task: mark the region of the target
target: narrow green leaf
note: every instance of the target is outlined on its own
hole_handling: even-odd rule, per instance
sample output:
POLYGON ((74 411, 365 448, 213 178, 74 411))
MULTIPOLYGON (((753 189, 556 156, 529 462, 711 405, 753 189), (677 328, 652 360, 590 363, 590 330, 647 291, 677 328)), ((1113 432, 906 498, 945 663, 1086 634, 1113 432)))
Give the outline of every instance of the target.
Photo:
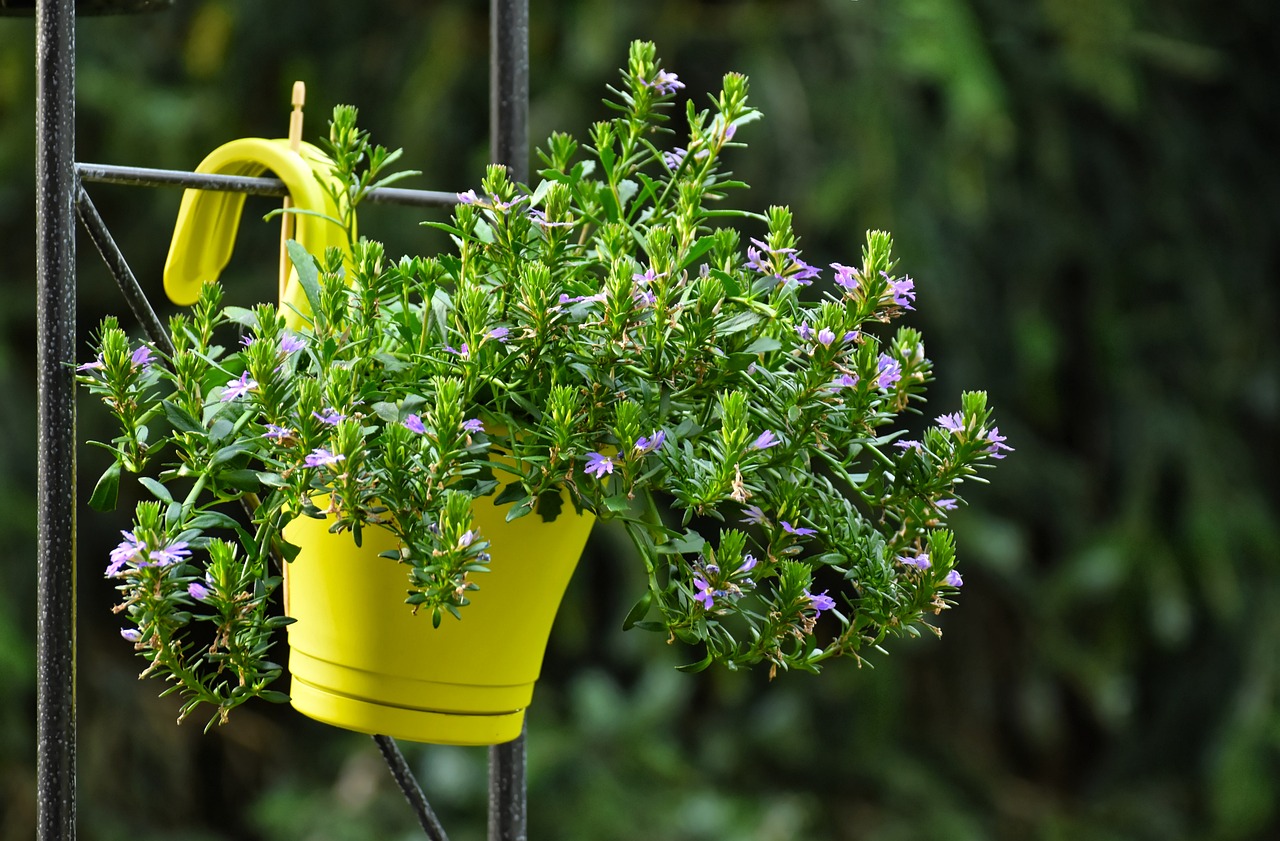
POLYGON ((206 433, 205 427, 182 408, 168 400, 161 400, 165 416, 172 427, 179 432, 201 435, 206 433))
POLYGON ((624 619, 622 627, 624 631, 629 630, 642 620, 649 610, 652 603, 652 591, 646 590, 644 594, 630 610, 624 619))
POLYGON ((113 510, 117 503, 121 468, 118 462, 113 462, 101 476, 95 486, 89 502, 90 507, 97 511, 103 512, 113 510))
POLYGON ((314 257, 299 243, 295 240, 290 240, 285 244, 288 254, 297 271, 298 280, 306 296, 311 312, 315 313, 319 311, 320 301, 320 291, 318 281, 318 267, 314 257))
POLYGON ((161 501, 167 503, 173 503, 174 501, 172 496, 168 489, 160 482, 150 477, 139 477, 139 482, 154 496, 161 501))

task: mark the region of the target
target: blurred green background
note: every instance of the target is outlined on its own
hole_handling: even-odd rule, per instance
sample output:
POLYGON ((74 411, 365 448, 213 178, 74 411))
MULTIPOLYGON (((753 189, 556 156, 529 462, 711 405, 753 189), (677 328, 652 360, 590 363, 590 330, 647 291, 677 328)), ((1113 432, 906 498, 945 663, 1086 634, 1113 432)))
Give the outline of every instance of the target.
MULTIPOLYGON (((752 207, 790 204, 810 263, 853 262, 865 228, 890 228, 920 297, 908 323, 923 330, 939 371, 932 408, 951 411, 959 389, 987 388, 1015 452, 955 519, 966 582, 959 609, 943 618, 944 638, 901 645, 866 668, 834 663, 823 677, 675 673, 682 656, 657 637, 618 629, 636 589, 631 562, 616 534, 598 529, 560 617, 530 719, 530 837, 537 839, 866 839, 1268 839, 1280 837, 1280 423, 1280 169, 1274 91, 1280 10, 1268 0, 778 0, 771 2, 540 0, 531 4, 532 140, 605 116, 600 100, 633 37, 655 39, 665 63, 701 97, 727 69, 746 72, 766 120, 744 131, 752 149, 731 159, 752 207)), ((77 30, 78 159, 186 169, 229 138, 285 134, 291 82, 308 82, 308 139, 320 134, 333 103, 360 105, 363 125, 425 175, 411 186, 458 191, 477 184, 487 155, 488 5, 474 0, 182 0, 162 15, 81 20, 77 30)), ((421 837, 370 742, 275 708, 244 709, 211 736, 173 722, 177 705, 134 679, 140 665, 119 639, 100 565, 127 520, 85 511, 79 519, 79 828, 83 839, 393 839, 421 837)), ((0 585, 0 838, 31 838, 34 819, 34 34, 30 20, 0 19, 0 233, 5 259, 0 327, 0 585)), ((180 194, 97 184, 90 193, 154 298, 180 194)), ((484 838, 485 751, 405 745, 454 841, 484 838)), ((231 301, 244 304, 273 294, 277 226, 256 221, 273 205, 252 198, 227 281, 231 301)), ((80 238, 80 347, 104 313, 127 311, 85 238, 80 238)), ((436 247, 413 210, 371 208, 361 226, 397 253, 436 247)), ((104 465, 100 451, 80 449, 81 501, 104 465)), ((80 400, 80 437, 105 434, 101 409, 80 400)))

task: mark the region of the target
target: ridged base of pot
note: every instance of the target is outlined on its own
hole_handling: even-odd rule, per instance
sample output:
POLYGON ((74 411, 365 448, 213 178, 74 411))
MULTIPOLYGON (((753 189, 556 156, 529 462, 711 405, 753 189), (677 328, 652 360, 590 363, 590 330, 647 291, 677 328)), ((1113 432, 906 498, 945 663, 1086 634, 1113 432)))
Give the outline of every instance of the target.
POLYGON ((400 740, 466 746, 492 745, 512 741, 521 734, 525 710, 493 714, 476 714, 401 707, 331 692, 302 680, 295 675, 291 687, 291 704, 296 710, 313 719, 333 726, 374 735, 390 736, 400 740))
POLYGON ((298 518, 285 529, 286 537, 302 549, 285 570, 285 611, 296 620, 289 628, 292 705, 306 716, 347 729, 416 741, 462 745, 495 744, 515 739, 521 731, 525 709, 530 704, 555 614, 590 531, 593 518, 565 513, 550 524, 533 515, 505 522, 506 508, 496 508, 489 497, 473 505, 474 524, 491 544, 490 572, 475 574, 480 589, 471 592, 460 619, 445 615, 439 628, 433 628, 429 611, 413 612, 404 602, 408 581, 406 566, 378 556, 397 547, 390 533, 368 528, 358 549, 349 534, 330 534, 325 520, 298 518))

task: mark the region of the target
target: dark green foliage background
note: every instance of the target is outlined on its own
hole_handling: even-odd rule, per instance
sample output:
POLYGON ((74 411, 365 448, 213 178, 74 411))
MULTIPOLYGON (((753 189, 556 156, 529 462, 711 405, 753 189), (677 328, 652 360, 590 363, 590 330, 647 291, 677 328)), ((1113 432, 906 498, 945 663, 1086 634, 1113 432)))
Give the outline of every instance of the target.
MULTIPOLYGON (((952 410, 960 388, 987 388, 1015 453, 956 519, 966 583, 959 610, 942 618, 945 638, 900 645, 871 669, 836 663, 823 677, 675 673, 684 653, 651 636, 617 630, 638 582, 618 535, 599 529, 564 605, 530 721, 530 836, 537 839, 1260 839, 1280 837, 1280 464, 1276 445, 1280 406, 1280 178, 1273 90, 1280 15, 1268 0, 833 0, 633 3, 571 0, 531 4, 533 141, 556 129, 585 130, 632 37, 649 38, 693 92, 711 90, 726 69, 745 71, 767 120, 744 130, 751 149, 734 163, 753 207, 790 203, 810 262, 853 261, 865 227, 890 228, 921 296, 909 323, 923 329, 939 371, 933 413, 952 410)), ((453 190, 476 186, 487 154, 487 4, 471 1, 179 0, 174 11, 148 17, 87 19, 78 24, 78 159, 185 169, 232 137, 284 134, 291 81, 309 83, 308 137, 318 135, 334 102, 359 104, 363 124, 425 174, 415 186, 453 190)), ((83 839, 377 839, 418 837, 371 743, 274 708, 247 710, 207 738, 196 723, 173 727, 176 705, 133 679, 139 666, 118 638, 100 568, 125 519, 86 512, 79 520, 79 826, 83 839)), ((0 719, 0 837, 31 837, 34 817, 34 505, 33 30, 28 20, 0 20, 0 238, 5 246, 0 341, 0 719)), ((147 289, 155 296, 179 194, 100 185, 91 192, 147 289)), ((406 747, 455 840, 483 838, 484 750, 406 747)), ((274 285, 276 225, 257 222, 272 204, 251 199, 226 285, 236 304, 268 298, 274 285)), ((87 241, 81 241, 80 334, 85 339, 103 314, 125 309, 87 241)), ((361 220, 394 254, 437 247, 412 210, 373 208, 361 220)), ((88 399, 80 404, 80 437, 111 434, 88 399)), ((105 461, 81 449, 81 501, 105 461)))

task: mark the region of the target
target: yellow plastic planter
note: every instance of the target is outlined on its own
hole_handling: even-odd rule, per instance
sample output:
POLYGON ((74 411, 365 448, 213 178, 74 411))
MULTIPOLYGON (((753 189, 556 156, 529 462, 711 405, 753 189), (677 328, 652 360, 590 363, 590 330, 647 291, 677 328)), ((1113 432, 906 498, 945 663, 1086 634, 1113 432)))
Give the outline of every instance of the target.
POLYGON ((536 514, 505 522, 506 507, 494 507, 491 497, 475 501, 475 525, 491 544, 490 572, 475 576, 480 589, 470 594, 471 604, 461 609, 462 620, 445 615, 439 628, 433 628, 428 610, 414 615, 404 601, 407 590, 407 568, 377 554, 396 547, 389 533, 374 529, 363 532, 363 547, 356 548, 350 534, 329 534, 327 521, 298 517, 284 534, 303 551, 286 567, 285 610, 296 622, 288 627, 292 706, 313 719, 356 731, 436 744, 483 745, 510 741, 520 734, 556 612, 595 519, 589 514, 575 515, 569 506, 554 522, 545 523, 536 514))

